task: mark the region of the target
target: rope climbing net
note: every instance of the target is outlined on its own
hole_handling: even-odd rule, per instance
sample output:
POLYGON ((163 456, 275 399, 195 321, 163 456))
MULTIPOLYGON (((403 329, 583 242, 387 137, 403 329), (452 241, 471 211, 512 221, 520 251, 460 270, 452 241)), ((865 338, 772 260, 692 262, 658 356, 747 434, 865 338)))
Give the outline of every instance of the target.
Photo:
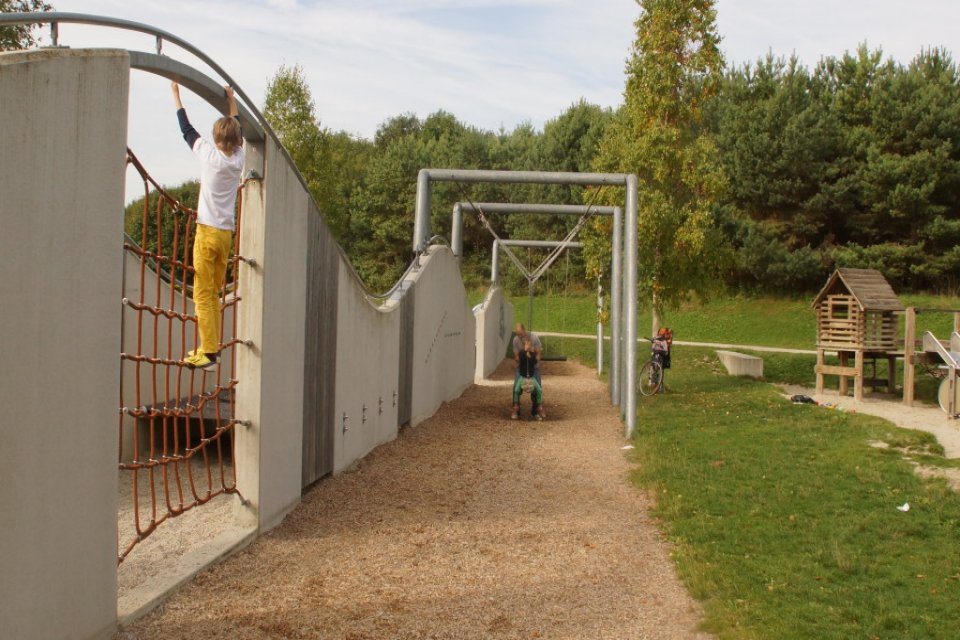
POLYGON ((225 284, 220 291, 221 334, 220 355, 214 370, 197 370, 181 362, 199 343, 197 322, 191 294, 193 273, 192 258, 197 212, 180 203, 156 183, 128 148, 127 163, 137 171, 144 185, 144 199, 137 226, 139 237, 124 241, 125 265, 138 264, 134 274, 125 266, 124 279, 119 426, 119 470, 129 477, 133 523, 118 522, 119 536, 118 564, 165 520, 179 515, 222 494, 237 493, 232 434, 235 426, 236 350, 237 308, 240 301, 238 286, 240 201, 237 197, 237 230, 225 284))

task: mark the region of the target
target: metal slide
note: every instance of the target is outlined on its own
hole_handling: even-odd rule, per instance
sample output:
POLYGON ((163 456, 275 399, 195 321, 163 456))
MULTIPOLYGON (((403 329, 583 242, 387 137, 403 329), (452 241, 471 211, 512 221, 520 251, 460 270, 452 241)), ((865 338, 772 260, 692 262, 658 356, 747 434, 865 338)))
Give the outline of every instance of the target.
POLYGON ((935 337, 929 330, 923 333, 923 351, 930 353, 934 353, 944 362, 939 368, 947 370, 947 375, 941 383, 938 393, 938 403, 951 419, 960 416, 960 385, 957 384, 958 372, 960 368, 960 333, 954 331, 951 335, 949 347, 935 337))

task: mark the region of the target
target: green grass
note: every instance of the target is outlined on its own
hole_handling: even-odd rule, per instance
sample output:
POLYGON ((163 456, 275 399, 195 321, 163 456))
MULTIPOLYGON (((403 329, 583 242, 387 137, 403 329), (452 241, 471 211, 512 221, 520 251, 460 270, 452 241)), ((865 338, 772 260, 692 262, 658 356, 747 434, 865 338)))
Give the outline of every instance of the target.
MULTIPOLYGON (((960 498, 940 481, 924 481, 915 476, 906 458, 937 462, 935 440, 927 433, 899 429, 878 418, 789 403, 769 384, 723 375, 715 356, 708 350, 676 347, 666 395, 638 399, 635 483, 656 495, 656 513, 674 546, 674 559, 685 585, 704 606, 706 629, 722 638, 955 638, 960 616, 956 603, 960 593, 960 498), (880 450, 867 445, 873 440, 886 442, 900 449, 880 450), (904 514, 895 507, 909 501, 911 510, 904 514)), ((800 376, 804 368, 792 357, 779 358, 777 377, 800 376)))
MULTIPOLYGON (((942 448, 929 433, 900 429, 880 418, 806 405, 792 405, 769 383, 726 376, 712 350, 674 346, 673 367, 666 374, 668 393, 650 398, 638 397, 634 483, 656 497, 655 515, 673 546, 673 560, 689 592, 703 604, 705 629, 722 639, 809 638, 953 638, 960 623, 960 497, 941 480, 922 480, 913 473, 912 463, 960 469, 960 461, 942 459, 942 448), (890 449, 871 448, 870 441, 886 442, 890 449), (907 501, 911 507, 905 514, 895 508, 907 501)), ((805 302, 739 298, 679 311, 670 317, 680 339, 810 348, 813 341, 801 342, 798 336, 813 324, 805 302)), ((755 353, 764 359, 766 381, 814 385, 814 355, 755 353)), ((565 355, 595 367, 595 342, 588 340, 545 338, 546 353, 565 355)), ((952 317, 932 314, 919 316, 937 335, 947 335, 952 317)), ((918 399, 933 402, 937 381, 922 375, 918 377, 918 399)), ((903 302, 920 306, 960 306, 958 301, 912 297, 903 302)), ((592 300, 584 296, 578 300, 580 318, 592 312, 592 300)), ((591 333, 589 325, 568 332, 591 333)), ((884 362, 876 374, 885 377, 884 362)))
MULTIPOLYGON (((760 297, 732 297, 701 303, 688 303, 665 314, 665 324, 673 329, 677 340, 739 344, 804 349, 815 349, 816 327, 814 312, 810 308, 811 297, 799 299, 760 297)), ((594 295, 547 296, 541 295, 534 298, 533 327, 535 331, 594 334, 596 330, 596 300, 594 295)), ((918 337, 927 329, 942 339, 946 339, 952 329, 952 313, 923 313, 918 316, 918 337)), ((904 305, 960 309, 960 299, 926 295, 904 295, 900 297, 904 305)), ((510 297, 517 321, 526 323, 528 311, 527 296, 510 297)), ((642 335, 650 328, 650 310, 641 310, 637 320, 642 335)), ((485 291, 470 291, 469 301, 474 304, 482 301, 485 291)))

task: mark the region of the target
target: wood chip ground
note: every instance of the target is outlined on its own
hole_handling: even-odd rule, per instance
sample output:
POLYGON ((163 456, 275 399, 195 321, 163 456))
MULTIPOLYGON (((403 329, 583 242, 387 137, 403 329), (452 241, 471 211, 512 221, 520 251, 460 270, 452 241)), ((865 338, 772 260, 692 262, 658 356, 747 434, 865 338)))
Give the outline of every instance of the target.
POLYGON ((593 372, 573 362, 543 363, 546 422, 531 421, 527 412, 520 421, 509 420, 512 371, 509 361, 488 382, 470 387, 460 399, 442 406, 435 416, 367 455, 356 470, 317 482, 283 523, 242 551, 201 574, 158 609, 116 636, 122 639, 214 638, 461 639, 500 638, 617 639, 710 637, 697 631, 700 609, 680 584, 669 556, 669 547, 648 514, 648 497, 627 481, 631 466, 624 451, 623 427, 605 389, 593 372))

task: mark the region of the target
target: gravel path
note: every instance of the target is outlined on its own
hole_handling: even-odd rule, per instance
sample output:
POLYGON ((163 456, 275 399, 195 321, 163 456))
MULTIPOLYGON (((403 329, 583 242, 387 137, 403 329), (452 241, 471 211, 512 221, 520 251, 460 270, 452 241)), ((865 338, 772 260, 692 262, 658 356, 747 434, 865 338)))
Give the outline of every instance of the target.
POLYGON ((358 640, 368 638, 709 638, 696 630, 700 610, 678 581, 666 544, 648 515, 649 499, 625 480, 630 468, 622 450, 622 425, 594 373, 574 362, 544 363, 545 406, 549 417, 544 423, 509 420, 510 363, 505 363, 490 381, 469 388, 459 400, 444 405, 434 417, 369 454, 354 471, 318 482, 284 523, 241 552, 200 575, 161 608, 119 634, 117 638, 338 638, 358 640))

